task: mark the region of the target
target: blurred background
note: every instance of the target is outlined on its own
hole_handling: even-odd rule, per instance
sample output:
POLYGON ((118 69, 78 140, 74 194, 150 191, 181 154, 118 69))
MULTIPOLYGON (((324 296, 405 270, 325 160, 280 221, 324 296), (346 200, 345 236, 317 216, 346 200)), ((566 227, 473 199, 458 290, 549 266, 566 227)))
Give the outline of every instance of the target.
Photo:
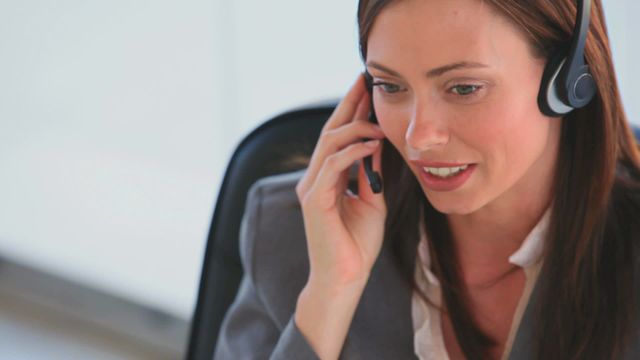
MULTIPOLYGON (((361 70, 355 18, 356 1, 332 0, 316 1, 198 0, 180 1, 158 0, 0 0, 0 347, 3 359, 91 358, 96 359, 176 359, 184 355, 212 213, 228 160, 243 137, 269 117, 302 105, 342 96, 361 70)), ((632 0, 617 0, 604 3, 624 105, 632 122, 640 124, 640 94, 632 87, 640 81, 640 47, 634 38, 633 14, 640 13, 640 3, 632 0)))

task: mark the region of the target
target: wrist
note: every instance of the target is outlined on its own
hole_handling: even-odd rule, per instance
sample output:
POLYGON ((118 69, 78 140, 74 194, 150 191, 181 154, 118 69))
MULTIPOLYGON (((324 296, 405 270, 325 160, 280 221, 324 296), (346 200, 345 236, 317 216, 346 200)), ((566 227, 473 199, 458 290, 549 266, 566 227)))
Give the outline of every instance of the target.
POLYGON ((347 286, 325 286, 309 281, 298 297, 294 318, 296 325, 314 350, 322 359, 337 359, 346 338, 349 327, 365 286, 367 282, 355 282, 347 286))
POLYGON ((348 296, 353 293, 362 292, 367 283, 370 274, 368 273, 345 277, 338 278, 327 276, 316 275, 312 270, 305 286, 305 287, 314 290, 313 293, 321 293, 328 296, 337 297, 348 296))
POLYGON ((337 303, 351 300, 355 297, 359 298, 364 290, 368 281, 368 277, 347 282, 328 281, 323 279, 309 278, 307 283, 303 289, 300 295, 304 295, 311 298, 318 299, 328 304, 333 303, 337 303))

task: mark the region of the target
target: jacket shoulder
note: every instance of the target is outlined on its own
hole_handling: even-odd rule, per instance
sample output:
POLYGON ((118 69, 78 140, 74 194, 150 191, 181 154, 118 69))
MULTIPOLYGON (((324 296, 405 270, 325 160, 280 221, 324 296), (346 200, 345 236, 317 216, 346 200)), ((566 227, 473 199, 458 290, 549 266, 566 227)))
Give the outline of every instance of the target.
POLYGON ((241 227, 240 251, 246 275, 250 277, 267 308, 272 312, 271 316, 284 326, 294 311, 298 295, 306 283, 309 271, 309 263, 303 217, 295 189, 305 170, 294 171, 263 178, 254 183, 249 191, 241 227))

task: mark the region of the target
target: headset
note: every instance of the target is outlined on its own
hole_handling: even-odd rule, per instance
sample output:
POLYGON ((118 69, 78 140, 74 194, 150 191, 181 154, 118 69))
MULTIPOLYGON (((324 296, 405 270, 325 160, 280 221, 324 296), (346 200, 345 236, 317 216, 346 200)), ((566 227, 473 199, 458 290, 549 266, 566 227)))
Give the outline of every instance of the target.
MULTIPOLYGON (((585 62, 584 55, 584 49, 589 28, 591 11, 591 0, 578 0, 576 18, 573 35, 567 46, 561 46, 551 54, 544 70, 538 95, 538 105, 541 112, 549 117, 557 117, 565 115, 578 108, 584 107, 592 100, 596 93, 596 85, 588 66, 585 62)), ((364 167, 370 187, 374 193, 380 193, 382 189, 382 179, 378 172, 373 171, 372 164, 372 156, 366 156, 364 160, 364 167)), ((364 73, 368 93, 372 96, 373 79, 366 69, 364 73)), ((378 123, 373 104, 373 97, 371 96, 369 118, 369 122, 378 123)))
POLYGON ((538 105, 543 114, 553 117, 565 115, 575 109, 584 107, 592 100, 596 93, 596 86, 592 75, 584 59, 584 49, 590 21, 591 5, 591 0, 577 0, 577 16, 569 49, 562 47, 551 55, 544 70, 538 97, 538 105))

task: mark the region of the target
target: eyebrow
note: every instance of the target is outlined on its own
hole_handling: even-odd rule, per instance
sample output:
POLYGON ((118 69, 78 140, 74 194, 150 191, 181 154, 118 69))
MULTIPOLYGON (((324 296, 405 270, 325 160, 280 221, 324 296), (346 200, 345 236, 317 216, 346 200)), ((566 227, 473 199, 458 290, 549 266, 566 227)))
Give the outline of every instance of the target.
MULTIPOLYGON (((465 68, 485 68, 489 66, 487 65, 475 62, 462 61, 460 62, 453 63, 432 69, 427 72, 427 77, 432 78, 440 76, 449 71, 465 68)), ((371 61, 366 64, 369 66, 397 77, 402 78, 402 76, 397 72, 387 67, 372 61, 371 61)))

